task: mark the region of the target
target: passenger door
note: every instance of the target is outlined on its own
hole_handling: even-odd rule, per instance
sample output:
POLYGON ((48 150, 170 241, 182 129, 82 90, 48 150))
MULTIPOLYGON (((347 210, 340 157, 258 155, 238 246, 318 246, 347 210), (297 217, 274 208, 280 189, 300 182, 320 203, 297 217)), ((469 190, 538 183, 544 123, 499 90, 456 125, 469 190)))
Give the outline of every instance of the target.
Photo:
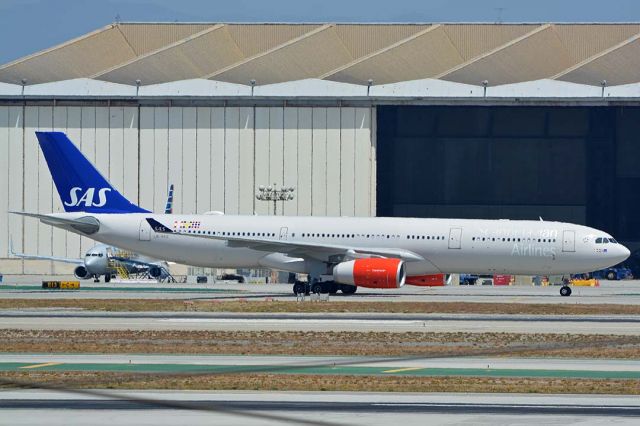
POLYGON ((142 241, 150 241, 151 237, 151 228, 148 222, 144 219, 140 221, 139 228, 139 240, 142 241))
POLYGON ((575 252, 575 231, 571 230, 564 230, 563 233, 563 238, 562 251, 565 252, 575 252))
POLYGON ((448 247, 450 249, 461 249, 461 240, 462 228, 451 228, 450 231, 448 247))
POLYGON ((279 237, 280 240, 287 240, 288 234, 288 227, 281 227, 279 237))

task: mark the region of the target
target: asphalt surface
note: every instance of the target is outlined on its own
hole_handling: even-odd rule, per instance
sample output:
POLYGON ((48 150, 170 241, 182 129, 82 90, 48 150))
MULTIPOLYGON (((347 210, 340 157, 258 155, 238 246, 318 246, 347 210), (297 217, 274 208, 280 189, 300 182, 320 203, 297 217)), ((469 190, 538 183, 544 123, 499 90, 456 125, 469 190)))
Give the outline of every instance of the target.
POLYGON ((85 424, 90 419, 91 424, 100 425, 152 424, 157 425, 192 424, 222 424, 267 425, 282 424, 286 421, 296 424, 351 425, 377 425, 400 424, 407 426, 431 424, 524 425, 553 424, 605 424, 628 425, 637 424, 640 418, 640 398, 620 396, 477 394, 453 394, 294 392, 143 392, 139 391, 109 392, 114 398, 106 398, 102 396, 48 391, 6 390, 0 394, 0 419, 10 420, 11 425, 42 424, 43 419, 50 425, 85 424), (176 408, 189 406, 189 410, 176 408))
POLYGON ((554 333, 640 335, 640 316, 554 316, 533 315, 415 314, 326 313, 318 314, 298 313, 280 314, 172 312, 107 312, 79 311, 71 309, 31 309, 27 310, 0 310, 0 321, 3 328, 60 330, 209 330, 232 331, 341 331, 436 332, 473 332, 554 333))
MULTIPOLYGON (((599 287, 573 287, 573 294, 569 297, 560 297, 558 286, 538 287, 526 285, 489 287, 478 286, 417 287, 408 285, 398 289, 373 289, 359 288, 357 293, 351 296, 335 295, 330 299, 344 301, 403 301, 448 302, 452 301, 500 303, 535 303, 574 304, 579 303, 640 304, 640 280, 624 281, 603 281, 599 287)), ((81 290, 43 290, 39 283, 44 277, 24 276, 5 277, 5 282, 0 287, 0 298, 33 298, 37 299, 64 298, 136 299, 239 300, 263 300, 267 298, 275 300, 295 300, 291 284, 241 284, 225 282, 202 284, 160 284, 152 282, 134 283, 94 283, 90 281, 81 281, 81 290)))

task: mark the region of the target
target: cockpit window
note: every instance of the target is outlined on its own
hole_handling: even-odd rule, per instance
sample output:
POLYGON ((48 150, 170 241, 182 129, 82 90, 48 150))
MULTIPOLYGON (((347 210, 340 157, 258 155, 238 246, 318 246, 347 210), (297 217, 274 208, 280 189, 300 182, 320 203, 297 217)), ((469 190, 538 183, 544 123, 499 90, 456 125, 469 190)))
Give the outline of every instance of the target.
POLYGON ((616 244, 617 244, 617 241, 613 238, 609 238, 609 242, 616 244))
POLYGON ((603 242, 603 238, 597 238, 595 241, 596 244, 602 244, 603 242))
POLYGON ((99 257, 103 257, 103 253, 99 253, 98 255, 99 257))

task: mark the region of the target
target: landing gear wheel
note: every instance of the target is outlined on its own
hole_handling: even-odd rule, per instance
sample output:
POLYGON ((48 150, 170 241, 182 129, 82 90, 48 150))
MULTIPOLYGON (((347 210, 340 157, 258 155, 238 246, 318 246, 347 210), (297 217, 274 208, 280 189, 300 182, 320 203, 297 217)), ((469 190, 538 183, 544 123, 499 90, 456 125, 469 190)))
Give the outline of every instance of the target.
POLYGON ((306 283, 305 283, 298 281, 293 285, 293 293, 296 295, 306 293, 306 283))
POLYGON ((567 297, 571 295, 572 291, 570 287, 568 286, 562 286, 560 289, 560 295, 564 297, 567 297))
POLYGON ((613 271, 609 271, 606 276, 607 278, 607 280, 616 280, 617 277, 615 272, 613 271))
POLYGON ((111 279, 111 275, 110 274, 106 274, 105 277, 105 283, 109 283, 111 279))
POLYGON ((310 289, 312 293, 317 294, 323 293, 323 287, 322 283, 318 282, 316 282, 312 284, 310 289))
POLYGON ((355 293, 357 290, 357 286, 345 285, 341 285, 340 288, 343 294, 347 295, 351 295, 355 293))

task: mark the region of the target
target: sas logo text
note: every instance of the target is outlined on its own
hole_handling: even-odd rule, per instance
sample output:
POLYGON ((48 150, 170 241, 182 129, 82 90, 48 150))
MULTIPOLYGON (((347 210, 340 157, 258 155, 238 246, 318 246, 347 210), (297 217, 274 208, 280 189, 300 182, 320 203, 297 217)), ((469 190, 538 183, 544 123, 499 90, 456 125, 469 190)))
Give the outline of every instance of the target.
POLYGON ((106 193, 112 190, 109 188, 102 188, 98 190, 98 201, 95 203, 94 197, 96 190, 95 188, 89 188, 85 191, 80 187, 73 187, 70 191, 70 202, 64 202, 64 205, 70 207, 76 207, 82 205, 85 207, 102 207, 106 205, 107 201, 106 193))

